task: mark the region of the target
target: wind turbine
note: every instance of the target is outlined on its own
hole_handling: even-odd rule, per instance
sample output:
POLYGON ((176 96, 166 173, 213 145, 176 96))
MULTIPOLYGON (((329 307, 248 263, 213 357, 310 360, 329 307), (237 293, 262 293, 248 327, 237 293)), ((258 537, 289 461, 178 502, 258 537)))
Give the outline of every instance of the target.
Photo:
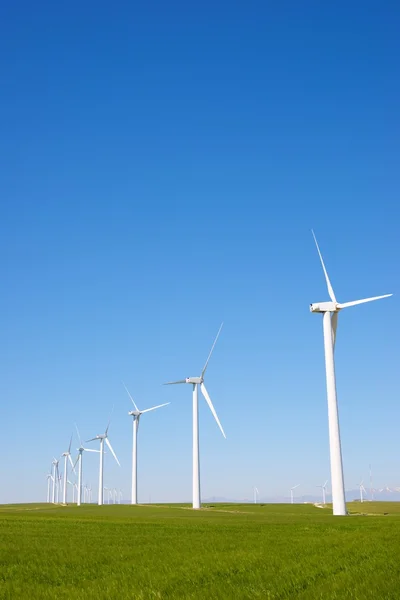
POLYGON ((88 442, 99 440, 100 442, 100 453, 99 476, 98 503, 98 505, 103 505, 103 484, 104 462, 104 442, 106 443, 110 450, 118 465, 120 466, 118 459, 108 439, 108 431, 110 423, 109 421, 106 429, 104 434, 100 434, 93 438, 87 441, 88 442))
POLYGON ((370 493, 371 499, 373 502, 374 498, 374 492, 372 476, 372 472, 371 463, 369 466, 370 488, 370 493))
POLYGON ((374 297, 338 304, 314 233, 312 232, 325 276, 328 291, 331 301, 310 304, 310 312, 323 314, 323 326, 328 405, 329 436, 330 452, 333 515, 347 515, 345 493, 340 435, 336 387, 334 354, 338 317, 339 311, 345 308, 391 296, 392 294, 374 297))
POLYGON ((326 489, 328 482, 328 480, 327 479, 323 485, 319 485, 316 487, 320 487, 322 490, 323 501, 323 505, 327 504, 326 503, 326 489))
POLYGON ((133 417, 133 435, 132 458, 132 481, 131 502, 132 506, 138 504, 137 499, 137 436, 139 424, 139 420, 142 414, 155 410, 166 405, 170 404, 170 402, 159 405, 153 407, 148 409, 143 410, 139 410, 131 395, 129 391, 123 382, 122 383, 127 393, 133 404, 135 410, 129 412, 128 414, 133 417))
POLYGON ((219 336, 223 325, 223 322, 220 327, 200 376, 198 377, 189 377, 183 380, 169 382, 164 385, 181 384, 191 384, 193 387, 193 469, 192 508, 199 509, 201 505, 200 482, 199 440, 198 400, 198 387, 200 386, 201 391, 225 439, 225 434, 204 383, 204 378, 208 365, 210 359, 219 336))
POLYGON ((258 503, 257 502, 257 495, 259 495, 259 491, 257 487, 254 486, 253 491, 254 489, 254 504, 258 503))
POLYGON ((47 503, 50 503, 50 490, 51 482, 53 478, 52 473, 48 473, 47 476, 47 503))
MULTIPOLYGON (((59 459, 53 458, 52 464, 53 466, 53 478, 52 499, 52 503, 55 504, 56 502, 56 491, 58 491, 59 481, 59 473, 58 469, 59 459)), ((58 501, 58 492, 57 494, 57 503, 58 501)))
POLYGON ((367 493, 366 492, 365 488, 363 484, 363 479, 358 485, 360 493, 360 502, 362 503, 364 502, 363 493, 363 492, 367 493))
POLYGON ((294 496, 293 491, 301 485, 299 484, 298 484, 294 486, 290 489, 291 497, 291 504, 294 504, 294 496))
POLYGON ((73 462, 72 462, 70 450, 71 450, 72 438, 73 436, 71 435, 69 446, 67 451, 62 454, 64 458, 64 469, 63 498, 63 504, 67 504, 67 466, 68 460, 69 460, 73 470, 75 471, 73 462))
POLYGON ((92 452, 99 453, 99 450, 84 448, 82 442, 79 431, 75 423, 75 427, 77 432, 80 445, 78 449, 78 456, 75 462, 74 468, 78 462, 78 485, 77 502, 77 506, 80 506, 82 502, 82 455, 84 451, 88 452, 92 452))
POLYGON ((58 464, 57 467, 57 478, 58 480, 56 492, 56 503, 58 504, 60 501, 61 492, 62 488, 62 473, 60 473, 58 469, 58 464))

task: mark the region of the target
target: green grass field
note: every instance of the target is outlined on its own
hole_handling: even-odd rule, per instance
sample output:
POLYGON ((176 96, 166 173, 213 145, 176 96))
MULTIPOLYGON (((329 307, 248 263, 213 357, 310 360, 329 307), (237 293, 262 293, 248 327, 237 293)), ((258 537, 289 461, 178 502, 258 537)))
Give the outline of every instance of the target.
POLYGON ((90 506, 16 505, 0 507, 0 598, 32 600, 61 599, 216 599, 229 598, 241 600, 253 598, 272 599, 400 599, 400 505, 395 503, 349 504, 351 516, 333 518, 329 509, 320 509, 310 505, 218 505, 195 512, 183 505, 138 506, 90 506), (370 514, 358 515, 361 510, 370 514))

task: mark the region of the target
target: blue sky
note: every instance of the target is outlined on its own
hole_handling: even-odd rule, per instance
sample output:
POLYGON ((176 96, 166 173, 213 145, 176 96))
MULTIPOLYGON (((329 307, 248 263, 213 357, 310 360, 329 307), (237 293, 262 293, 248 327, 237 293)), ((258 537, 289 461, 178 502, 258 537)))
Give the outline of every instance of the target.
MULTIPOLYGON (((376 486, 398 485, 399 326, 397 321, 399 241, 398 165, 399 161, 399 7, 394 3, 260 3, 200 3, 171 2, 127 3, 21 3, 1 7, 1 166, 0 247, 1 252, 0 377, 2 444, 0 502, 43 500, 51 458, 66 449, 75 420, 85 440, 103 431, 115 403, 109 437, 122 464, 121 470, 106 457, 105 485, 122 487, 126 499, 130 488, 131 405, 120 382, 124 379, 141 408, 170 401, 170 406, 143 417, 139 432, 139 501, 188 501, 191 497, 191 395, 189 386, 161 387, 164 381, 199 374, 221 320, 225 325, 207 373, 207 386, 228 437, 224 440, 203 401, 200 412, 202 497, 250 498, 255 484, 262 496, 285 495, 291 486, 301 482, 301 493, 310 493, 329 476, 327 415, 321 317, 309 314, 309 303, 329 299, 310 229, 315 229, 337 297, 342 301, 393 292, 394 298, 348 310, 340 315, 336 361, 346 488, 354 488, 372 462, 376 486)), ((87 455, 84 480, 97 486, 97 456, 87 455)))

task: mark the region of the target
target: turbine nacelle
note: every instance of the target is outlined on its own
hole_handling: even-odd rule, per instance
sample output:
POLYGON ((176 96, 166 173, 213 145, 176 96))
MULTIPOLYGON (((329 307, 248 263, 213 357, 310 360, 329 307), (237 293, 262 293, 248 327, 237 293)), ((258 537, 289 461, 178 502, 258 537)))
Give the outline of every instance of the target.
POLYGON ((322 302, 318 303, 310 304, 310 312, 315 313, 336 312, 340 310, 338 303, 330 302, 322 302))
POLYGON ((203 383, 203 377, 189 377, 185 379, 185 382, 189 384, 199 384, 203 383))
POLYGON ((135 410, 131 411, 130 410, 128 414, 136 418, 140 417, 141 413, 141 411, 135 410))

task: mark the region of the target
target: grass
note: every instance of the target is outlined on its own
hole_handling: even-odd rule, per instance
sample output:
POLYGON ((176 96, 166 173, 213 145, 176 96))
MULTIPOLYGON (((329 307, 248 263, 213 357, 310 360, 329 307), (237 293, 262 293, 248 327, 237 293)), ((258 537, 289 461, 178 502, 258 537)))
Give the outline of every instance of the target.
POLYGON ((63 599, 89 600, 162 599, 292 599, 355 600, 400 599, 400 503, 349 504, 351 516, 333 518, 329 509, 319 509, 311 505, 218 505, 193 512, 187 505, 131 506, 94 506, 12 505, 0 507, 0 598, 32 600, 63 599))

